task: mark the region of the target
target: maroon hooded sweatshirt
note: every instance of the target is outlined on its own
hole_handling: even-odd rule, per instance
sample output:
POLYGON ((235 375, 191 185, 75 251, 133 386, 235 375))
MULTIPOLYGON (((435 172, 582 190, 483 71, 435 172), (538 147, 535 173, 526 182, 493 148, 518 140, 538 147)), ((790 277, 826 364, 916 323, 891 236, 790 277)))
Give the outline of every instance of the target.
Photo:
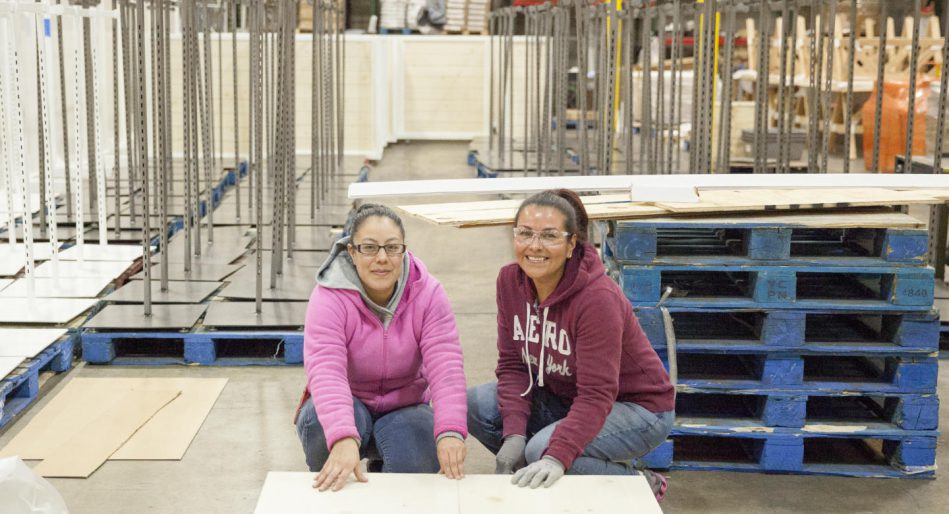
POLYGON ((503 421, 503 435, 525 435, 534 388, 541 387, 572 405, 568 413, 555 430, 545 454, 554 457, 568 469, 600 431, 615 402, 634 402, 655 413, 674 410, 674 390, 666 371, 643 331, 620 287, 608 276, 595 248, 587 243, 581 243, 566 264, 564 274, 554 292, 543 302, 538 302, 534 284, 515 262, 502 267, 497 279, 498 339, 499 360, 496 370, 498 381, 498 399, 503 421))

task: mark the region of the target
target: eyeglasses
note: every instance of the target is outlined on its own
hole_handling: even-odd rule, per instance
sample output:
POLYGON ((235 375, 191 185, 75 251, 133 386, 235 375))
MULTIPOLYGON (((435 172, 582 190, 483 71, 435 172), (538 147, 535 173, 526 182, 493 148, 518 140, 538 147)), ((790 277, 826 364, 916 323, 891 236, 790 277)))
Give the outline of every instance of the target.
POLYGON ((384 249, 386 254, 391 257, 402 255, 406 250, 407 246, 404 244, 386 244, 384 245, 372 244, 366 243, 368 244, 361 244, 351 245, 361 254, 369 256, 375 256, 379 254, 380 249, 384 249))
POLYGON ((549 247, 566 243, 566 238, 572 235, 568 232, 551 229, 540 231, 535 231, 529 228, 515 227, 513 233, 515 241, 523 245, 528 245, 532 243, 535 237, 539 239, 542 246, 549 247))

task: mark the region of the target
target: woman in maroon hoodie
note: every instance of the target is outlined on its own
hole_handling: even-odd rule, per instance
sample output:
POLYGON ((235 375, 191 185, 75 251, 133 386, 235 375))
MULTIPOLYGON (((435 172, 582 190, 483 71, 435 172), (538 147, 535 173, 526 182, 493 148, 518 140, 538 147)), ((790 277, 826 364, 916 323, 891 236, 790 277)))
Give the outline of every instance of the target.
MULTIPOLYGON (((496 473, 515 473, 512 482, 522 486, 550 486, 564 474, 638 474, 632 463, 667 439, 674 419, 674 390, 667 373, 640 326, 620 287, 607 275, 596 250, 587 240, 587 214, 578 196, 570 190, 540 192, 526 199, 518 210, 513 231, 516 262, 502 268, 497 279, 498 335, 497 381, 468 389, 468 424, 469 432, 496 455, 496 473)), ((664 476, 648 471, 644 472, 659 500, 664 496, 667 485, 664 476)))

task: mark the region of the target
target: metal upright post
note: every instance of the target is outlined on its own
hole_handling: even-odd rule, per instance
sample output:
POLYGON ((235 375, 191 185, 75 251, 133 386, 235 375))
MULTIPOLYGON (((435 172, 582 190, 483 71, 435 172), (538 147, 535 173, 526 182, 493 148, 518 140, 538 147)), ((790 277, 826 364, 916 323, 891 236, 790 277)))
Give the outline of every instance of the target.
MULTIPOLYGON (((120 172, 121 168, 120 133, 120 98, 121 92, 119 74, 119 56, 120 48, 118 43, 119 31, 118 21, 112 17, 111 22, 112 37, 113 107, 113 184, 114 206, 114 235, 117 240, 121 233, 121 191, 120 172)), ((68 134, 66 130, 65 115, 64 113, 64 140, 64 148, 67 144, 68 134)), ((65 106, 65 91, 64 82, 61 78, 61 94, 65 106)), ((112 0, 112 7, 115 12, 117 8, 117 0, 112 0)), ((59 41, 61 60, 62 58, 62 42, 61 37, 59 41)), ((61 16, 56 19, 61 31, 61 16)), ((63 63, 60 62, 60 73, 62 78, 63 63)), ((72 213, 68 211, 67 218, 71 219, 72 213)), ((67 197, 69 197, 69 190, 67 189, 67 197)), ((65 180, 68 185, 69 180, 65 180)))
POLYGON ((143 291, 144 315, 147 317, 152 315, 151 273, 150 250, 150 210, 149 205, 150 199, 147 169, 150 163, 149 158, 147 128, 148 119, 147 114, 145 71, 145 46, 144 42, 145 22, 144 14, 145 10, 144 2, 140 1, 136 5, 135 37, 137 62, 136 87, 134 96, 137 109, 136 120, 137 145, 140 153, 142 170, 140 175, 143 200, 143 228, 142 235, 143 257, 143 272, 144 276, 143 291))
POLYGON ((835 50, 836 18, 837 0, 829 0, 828 9, 828 15, 825 23, 827 44, 826 45, 826 55, 825 88, 823 102, 823 125, 821 159, 821 166, 820 171, 823 173, 828 173, 829 146, 831 134, 830 128, 831 108, 831 100, 833 93, 833 67, 835 50))
MULTIPOLYGON (((237 0, 231 0, 228 5, 232 15, 231 35, 232 77, 232 86, 234 117, 234 147, 235 155, 234 159, 235 175, 235 198, 236 222, 240 224, 241 218, 241 202, 240 195, 241 173, 240 137, 239 110, 239 78, 237 53, 238 7, 237 0)), ((223 111, 222 113, 222 126, 223 124, 223 111)))
MULTIPOLYGON (((935 268, 935 278, 945 280, 945 270, 947 247, 947 228, 949 228, 949 208, 946 203, 930 206, 929 235, 929 263, 935 268)), ((945 31, 942 52, 943 64, 940 75, 940 92, 938 106, 936 133, 932 172, 939 174, 944 172, 942 163, 943 155, 944 132, 946 123, 946 107, 949 94, 949 66, 944 65, 949 62, 949 31, 945 31)), ((949 20, 949 3, 945 3, 943 21, 949 20)))
POLYGON ((665 136, 668 125, 665 119, 667 115, 665 107, 665 46, 666 32, 665 28, 666 22, 665 5, 657 4, 656 12, 658 23, 657 88, 657 94, 656 137, 654 141, 655 170, 657 174, 663 173, 665 168, 665 136))
POLYGON ((879 33, 878 50, 877 75, 875 97, 874 124, 872 154, 870 171, 880 172, 880 147, 882 124, 882 111, 886 57, 887 35, 887 2, 881 1, 879 5, 880 10, 879 21, 877 25, 877 29, 879 33))
MULTIPOLYGON (((56 16, 56 26, 58 57, 58 67, 60 83, 61 116, 64 121, 63 126, 63 144, 64 170, 70 170, 70 160, 68 134, 68 123, 66 123, 67 103, 65 69, 65 57, 63 43, 63 15, 56 16)), ((66 209, 67 221, 73 222, 74 206, 72 192, 72 185, 70 180, 66 180, 66 209)), ((116 23, 113 19, 113 48, 116 49, 116 23)), ((67 0, 57 0, 61 6, 67 0)), ((116 146, 118 146, 119 138, 116 134, 116 146)), ((117 8, 115 4, 116 0, 113 0, 113 9, 117 8)), ((116 219, 120 218, 117 212, 116 219)))
MULTIPOLYGON (((790 10, 790 23, 791 27, 790 40, 795 49, 790 60, 790 74, 788 116, 784 123, 786 124, 785 131, 790 139, 793 135, 796 104, 794 99, 796 96, 796 75, 798 22, 797 21, 798 15, 797 4, 792 4, 790 10)), ((780 173, 790 173, 790 143, 785 145, 780 160, 780 173)))
POLYGON ((915 110, 918 79, 919 48, 920 32, 921 0, 914 0, 913 9, 913 22, 912 43, 909 74, 909 83, 908 116, 905 142, 904 163, 905 172, 909 173, 912 169, 914 129, 916 118, 916 114, 915 110))
POLYGON ((259 163, 263 156, 263 146, 262 142, 264 129, 263 102, 262 92, 263 84, 263 38, 262 31, 264 22, 263 18, 263 0, 252 0, 251 7, 252 11, 251 24, 251 57, 250 68, 252 84, 251 104, 252 108, 252 155, 255 159, 255 179, 256 213, 255 217, 257 238, 255 242, 256 266, 256 283, 255 308, 258 315, 262 313, 262 243, 263 237, 262 202, 263 174, 260 168, 259 163))
MULTIPOLYGON (((678 122, 677 111, 681 106, 678 102, 681 97, 678 92, 681 82, 677 81, 680 68, 680 60, 682 56, 680 11, 681 7, 680 0, 674 0, 672 7, 672 15, 673 19, 671 64, 670 75, 670 98, 669 129, 665 173, 670 174, 674 171, 679 172, 678 167, 673 165, 673 158, 678 156, 679 152, 676 141, 676 136, 680 134, 681 123, 678 122)), ((726 76, 726 83, 730 81, 730 77, 726 76)))
POLYGON ((855 63, 855 54, 858 28, 857 23, 857 0, 850 0, 849 42, 848 55, 847 88, 844 118, 844 130, 843 173, 850 173, 851 164, 850 160, 851 148, 851 138, 853 126, 854 85, 855 63))
MULTIPOLYGON (((51 50, 44 32, 44 18, 34 16, 34 25, 35 32, 37 76, 38 81, 37 98, 37 103, 39 107, 40 140, 41 170, 40 176, 41 192, 41 199, 45 201, 45 206, 41 208, 41 226, 43 231, 49 233, 49 243, 51 247, 54 275, 58 277, 58 250, 59 246, 57 230, 55 190, 52 172, 52 162, 51 126, 53 117, 50 113, 52 97, 52 93, 47 75, 47 52, 51 50)), ((32 219, 24 218, 24 224, 31 223, 32 219)), ((105 229, 100 226, 100 231, 105 229)))

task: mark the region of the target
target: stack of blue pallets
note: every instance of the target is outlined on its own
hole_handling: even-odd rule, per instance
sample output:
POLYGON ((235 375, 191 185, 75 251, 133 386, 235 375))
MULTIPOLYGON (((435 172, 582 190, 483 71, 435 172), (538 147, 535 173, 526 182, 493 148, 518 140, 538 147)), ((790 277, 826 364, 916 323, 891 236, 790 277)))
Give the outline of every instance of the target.
POLYGON ((934 475, 938 421, 937 382, 939 318, 933 306, 934 270, 926 266, 927 232, 906 215, 876 211, 832 214, 615 221, 598 223, 604 262, 634 306, 642 326, 667 366, 669 347, 660 306, 661 293, 671 286, 673 292, 661 304, 671 315, 677 351, 677 421, 670 440, 644 459, 652 467, 663 468, 899 477, 934 475))

